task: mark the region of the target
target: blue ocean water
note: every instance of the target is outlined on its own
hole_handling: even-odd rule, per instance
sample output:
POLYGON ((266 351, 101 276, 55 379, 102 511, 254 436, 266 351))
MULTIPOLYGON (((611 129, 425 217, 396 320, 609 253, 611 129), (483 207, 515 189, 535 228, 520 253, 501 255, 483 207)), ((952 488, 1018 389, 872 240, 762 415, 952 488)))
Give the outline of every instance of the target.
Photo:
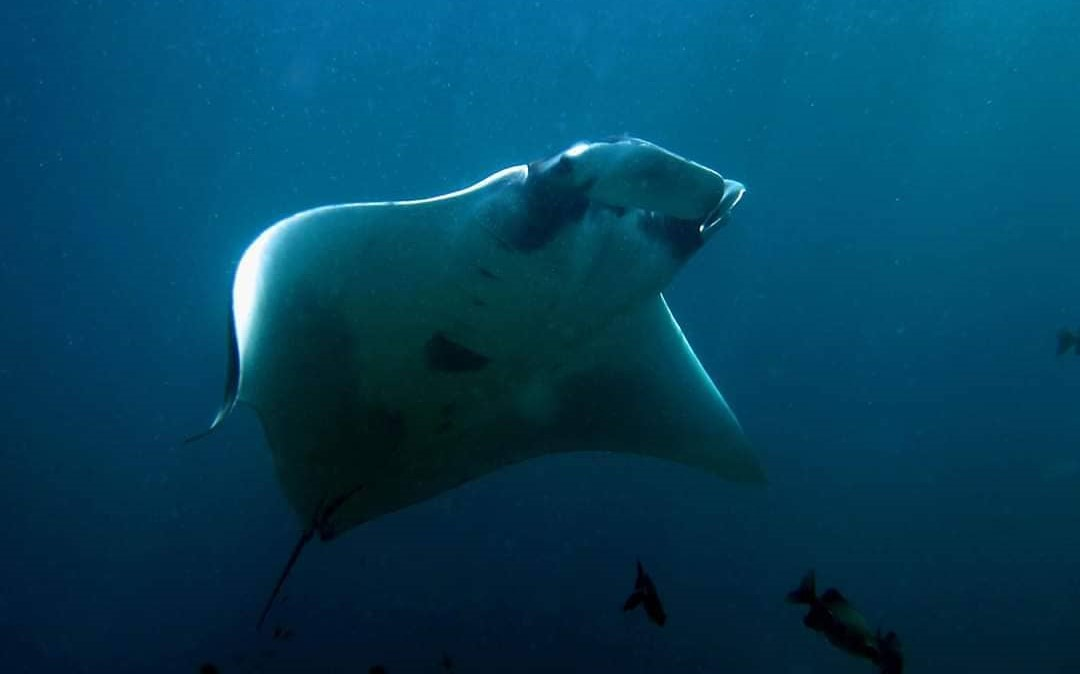
POLYGON ((193 672, 206 660, 228 672, 349 671, 436 672, 446 651, 459 672, 557 671, 833 673, 873 671, 805 629, 784 596, 810 567, 854 600, 872 623, 900 633, 910 672, 1080 672, 1080 414, 1080 357, 1054 357, 1056 330, 1080 324, 1080 132, 1080 5, 1062 0, 733 2, 494 1, 11 1, 0 19, 0 189, 4 205, 0 239, 0 430, 0 670, 18 672, 193 672), (296 633, 279 643, 252 629, 259 609, 298 533, 254 415, 242 410, 213 438, 183 448, 178 440, 202 428, 220 398, 228 290, 236 262, 252 238, 278 218, 318 204, 434 195, 464 186, 502 167, 548 155, 578 140, 626 132, 651 140, 747 183, 749 194, 732 221, 684 270, 666 296, 689 338, 762 456, 771 482, 763 489, 741 487, 659 460, 586 455, 543 459, 508 469, 305 552, 274 618, 296 633), (670 617, 663 630, 620 610, 640 556, 658 585, 670 617))

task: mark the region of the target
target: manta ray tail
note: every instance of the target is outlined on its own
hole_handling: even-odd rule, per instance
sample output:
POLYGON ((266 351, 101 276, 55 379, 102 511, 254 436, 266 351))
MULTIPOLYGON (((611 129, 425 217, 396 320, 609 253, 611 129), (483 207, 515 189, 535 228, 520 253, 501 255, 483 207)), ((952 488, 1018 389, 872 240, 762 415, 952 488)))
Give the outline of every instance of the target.
POLYGON ((257 625, 257 631, 260 630, 275 601, 304 548, 311 541, 316 529, 314 524, 306 529, 301 535, 294 548, 271 594, 267 600, 261 613, 257 625))
POLYGON ((205 437, 217 429, 220 425, 231 413, 237 402, 239 390, 240 368, 239 348, 237 339, 233 314, 232 302, 230 301, 227 326, 227 350, 228 356, 225 387, 224 400, 209 428, 185 439, 183 444, 189 444, 205 437))
POLYGON ((346 501, 363 488, 361 485, 331 500, 324 505, 320 504, 311 523, 302 533, 294 547, 260 615, 256 630, 260 630, 274 603, 303 550, 317 531, 323 540, 330 540, 334 535, 334 530, 330 523, 330 519, 333 515, 346 501))

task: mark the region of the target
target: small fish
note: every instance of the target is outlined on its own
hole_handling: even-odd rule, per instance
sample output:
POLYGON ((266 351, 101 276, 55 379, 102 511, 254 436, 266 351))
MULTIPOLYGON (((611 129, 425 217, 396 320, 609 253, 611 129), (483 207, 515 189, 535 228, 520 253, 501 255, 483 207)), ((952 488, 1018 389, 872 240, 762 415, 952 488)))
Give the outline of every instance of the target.
POLYGON ((374 665, 369 668, 369 674, 387 674, 386 668, 382 665, 374 665))
POLYGON ((214 664, 208 662, 202 663, 199 668, 199 674, 219 674, 220 670, 214 664))
POLYGON ((293 635, 293 631, 287 627, 278 625, 273 628, 272 639, 275 641, 287 641, 291 639, 293 635))
POLYGON ((787 595, 787 603, 809 605, 809 611, 803 620, 804 625, 813 631, 822 632, 834 646, 854 656, 868 660, 878 666, 881 674, 903 674, 903 657, 901 645, 895 633, 890 632, 883 636, 880 631, 872 633, 867 625, 866 620, 836 588, 829 588, 819 597, 816 592, 815 574, 811 570, 803 579, 799 587, 787 595))
POLYGON ((454 663, 451 657, 445 652, 442 652, 441 665, 444 670, 448 672, 453 671, 454 663))
POLYGON ((623 611, 630 611, 638 606, 642 605, 649 619, 660 627, 666 623, 666 615, 660 598, 652 580, 645 571, 640 561, 637 561, 637 575, 634 590, 627 599, 623 607, 623 611))
POLYGON ((1063 329, 1058 332, 1057 339, 1058 337, 1057 356, 1065 355, 1071 348, 1076 355, 1080 355, 1080 331, 1072 331, 1068 329, 1063 329))

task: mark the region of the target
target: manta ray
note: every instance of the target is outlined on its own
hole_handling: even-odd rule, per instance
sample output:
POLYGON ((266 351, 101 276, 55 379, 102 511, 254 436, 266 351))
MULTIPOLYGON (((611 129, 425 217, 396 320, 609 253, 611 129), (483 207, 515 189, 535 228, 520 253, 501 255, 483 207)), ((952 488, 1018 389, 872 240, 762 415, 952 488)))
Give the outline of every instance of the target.
POLYGON ((424 199, 324 206, 296 214, 269 227, 248 247, 236 269, 228 325, 228 363, 224 401, 206 434, 217 428, 240 402, 254 409, 265 432, 281 489, 305 528, 260 619, 260 623, 304 546, 316 535, 325 541, 369 520, 425 500, 501 468, 550 453, 581 451, 628 452, 680 462, 737 482, 762 482, 764 472, 733 414, 691 348, 660 294, 677 272, 723 225, 746 191, 740 183, 644 140, 623 137, 577 144, 549 158, 507 168, 459 191, 424 199))

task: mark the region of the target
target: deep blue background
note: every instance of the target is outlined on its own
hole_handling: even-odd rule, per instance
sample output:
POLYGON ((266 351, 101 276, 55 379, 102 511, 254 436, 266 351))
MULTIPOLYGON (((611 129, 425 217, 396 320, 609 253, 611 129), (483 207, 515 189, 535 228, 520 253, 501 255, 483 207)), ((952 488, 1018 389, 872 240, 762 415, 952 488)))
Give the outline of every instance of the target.
POLYGON ((1080 323, 1080 85, 1080 4, 1065 0, 735 2, 505 1, 16 2, 0 16, 0 312, 0 658, 4 671, 191 672, 206 658, 231 671, 362 671, 380 661, 392 672, 435 672, 443 649, 455 656, 458 672, 554 671, 869 672, 806 630, 782 596, 809 566, 856 601, 871 621, 901 633, 911 672, 1080 672, 1080 357, 1054 359, 1055 330, 1080 323), (691 263, 668 294, 674 312, 764 458, 772 481, 766 490, 743 489, 661 461, 600 456, 560 457, 518 466, 309 550, 276 617, 297 632, 284 646, 253 634, 253 621, 299 529, 276 486, 255 415, 243 410, 214 438, 182 449, 177 440, 204 425, 220 397, 226 300, 234 266, 250 239, 277 218, 320 203, 432 195, 461 187, 501 167, 547 155, 577 140, 622 132, 650 139, 746 182, 750 191, 733 224, 691 263), (662 631, 618 609, 633 580, 634 556, 643 558, 665 598, 671 622, 662 631))

